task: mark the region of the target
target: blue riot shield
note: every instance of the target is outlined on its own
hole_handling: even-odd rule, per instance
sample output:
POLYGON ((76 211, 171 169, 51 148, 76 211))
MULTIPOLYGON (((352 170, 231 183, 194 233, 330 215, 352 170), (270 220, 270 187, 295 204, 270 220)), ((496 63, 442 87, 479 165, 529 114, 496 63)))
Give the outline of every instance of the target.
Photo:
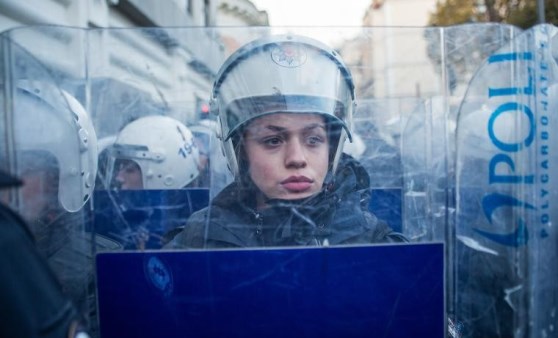
POLYGON ((96 190, 94 196, 94 216, 91 230, 96 233, 112 239, 121 244, 124 249, 131 250, 159 249, 169 241, 171 237, 183 228, 191 214, 207 206, 209 202, 209 190, 200 188, 177 190, 130 190, 116 191, 96 190))
POLYGON ((386 337, 407 337, 411 335, 434 337, 444 337, 446 333, 444 315, 444 258, 443 245, 439 243, 401 246, 362 246, 331 248, 293 248, 289 249, 122 253, 106 253, 97 255, 99 310, 101 322, 101 335, 108 338, 132 335, 136 337, 181 337, 185 335, 216 337, 278 337, 293 336, 316 337, 367 337, 379 335, 386 337))

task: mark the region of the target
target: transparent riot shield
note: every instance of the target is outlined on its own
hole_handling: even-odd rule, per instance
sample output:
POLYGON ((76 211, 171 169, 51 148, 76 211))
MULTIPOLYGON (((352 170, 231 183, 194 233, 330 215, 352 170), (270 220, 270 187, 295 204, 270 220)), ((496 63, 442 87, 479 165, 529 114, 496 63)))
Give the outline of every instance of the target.
POLYGON ((96 237, 89 229, 93 219, 91 201, 97 168, 97 138, 90 115, 84 108, 84 101, 80 101, 80 93, 73 90, 76 82, 85 83, 85 30, 51 27, 17 29, 3 33, 0 38, 2 53, 2 92, 1 96, 2 136, 2 146, 0 154, 2 168, 20 178, 24 183, 21 188, 10 191, 2 196, 2 201, 19 213, 27 223, 39 250, 47 259, 50 266, 57 276, 65 293, 78 307, 89 324, 96 322, 95 316, 94 255, 96 251, 117 249, 120 244, 101 237, 96 237), (70 60, 61 55, 74 55, 70 60))
MULTIPOLYGON (((190 214, 207 206, 211 187, 217 185, 218 177, 213 180, 212 173, 221 170, 226 174, 226 166, 221 165, 223 156, 216 140, 215 118, 209 116, 207 103, 212 73, 221 59, 222 44, 211 36, 211 30, 199 29, 151 29, 102 29, 89 31, 89 38, 103 47, 91 51, 89 89, 91 93, 90 108, 102 146, 99 157, 99 174, 94 195, 95 219, 95 232, 105 235, 121 243, 126 250, 160 249, 183 228, 190 214)), ((223 185, 228 181, 226 176, 220 179, 223 185)))
MULTIPOLYGON (((280 335, 288 328, 329 336, 351 326, 355 337, 367 332, 412 333, 430 337, 474 333, 482 323, 474 322, 472 288, 485 286, 464 277, 485 263, 473 253, 493 255, 499 251, 476 238, 481 232, 467 228, 468 220, 484 218, 483 210, 475 202, 490 187, 475 180, 482 171, 464 164, 476 162, 491 134, 462 138, 484 121, 468 115, 489 102, 492 97, 471 94, 499 77, 477 75, 478 69, 518 35, 519 29, 505 25, 481 24, 440 28, 350 27, 103 28, 29 27, 3 33, 4 124, 0 125, 5 167, 20 174, 22 149, 18 113, 32 104, 17 96, 22 82, 45 82, 54 94, 50 94, 57 109, 42 109, 40 117, 31 117, 35 127, 55 125, 47 130, 60 130, 53 145, 64 158, 79 159, 80 166, 50 161, 70 173, 62 177, 76 180, 67 194, 49 198, 47 189, 34 196, 56 200, 78 219, 70 222, 85 241, 82 254, 65 268, 92 268, 92 255, 100 251, 115 251, 114 256, 97 254, 102 308, 100 323, 92 316, 92 331, 99 323, 105 337, 115 332, 147 336, 164 320, 167 336, 176 336, 211 319, 212 311, 226 286, 253 296, 243 304, 257 304, 260 320, 323 310, 331 327, 306 316, 307 323, 258 325, 261 336, 280 335), (284 299, 310 301, 276 314, 263 307, 266 292, 249 293, 248 285, 285 286, 273 295, 284 307, 284 299), (382 300, 369 298, 362 304, 347 287, 346 281, 359 280, 365 288, 367 278, 375 278, 382 300), (269 153, 296 139, 305 141, 296 148, 303 157, 275 162, 269 153), (327 247, 347 249, 344 259, 327 261, 327 248, 308 255, 288 250, 327 247), (344 304, 323 303, 336 290, 345 290, 344 304), (268 176, 286 166, 299 170, 280 179, 268 176), (391 310, 373 313, 375 320, 363 320, 371 307, 391 310), (381 326, 394 318, 411 320, 403 325, 381 326), (77 112, 71 96, 83 107, 84 115, 77 112), (242 248, 227 256, 221 249, 242 248), (298 257, 314 257, 297 265, 298 257), (462 146, 469 141, 478 148, 462 146), (66 199, 80 195, 79 202, 66 199), (307 168, 318 168, 316 176, 307 168), (265 183, 277 180, 271 188, 265 183)), ((496 176, 520 172, 514 157, 496 157, 496 176)), ((482 289, 491 300, 497 291, 515 297, 514 284, 498 290, 482 289)), ((9 197, 15 207, 23 211, 22 196, 14 192, 9 197)), ((526 313, 543 300, 526 301, 517 305, 526 313)), ((235 316, 247 309, 222 302, 235 316)), ((487 325, 498 331, 500 323, 489 320, 487 325)), ((514 248, 501 257, 523 250, 514 248)), ((503 114, 493 121, 500 124, 503 114)), ((505 140, 497 145, 510 146, 505 140)))
POLYGON ((463 336, 520 337, 552 336, 556 334, 556 235, 553 225, 556 209, 553 205, 555 189, 552 179, 555 171, 556 158, 552 140, 555 122, 557 65, 555 52, 557 31, 554 26, 540 25, 528 30, 492 54, 483 64, 472 79, 460 108, 456 134, 456 241, 454 258, 456 290, 454 295, 455 317, 462 325, 463 336))

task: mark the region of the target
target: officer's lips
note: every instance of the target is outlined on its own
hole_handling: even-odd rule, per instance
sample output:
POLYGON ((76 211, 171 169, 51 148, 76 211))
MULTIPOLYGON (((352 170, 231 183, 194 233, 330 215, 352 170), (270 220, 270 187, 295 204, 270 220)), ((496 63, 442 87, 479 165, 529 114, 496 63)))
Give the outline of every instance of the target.
POLYGON ((290 177, 282 181, 281 184, 285 189, 291 192, 303 192, 311 188, 312 184, 313 184, 313 180, 304 176, 290 176, 290 177))

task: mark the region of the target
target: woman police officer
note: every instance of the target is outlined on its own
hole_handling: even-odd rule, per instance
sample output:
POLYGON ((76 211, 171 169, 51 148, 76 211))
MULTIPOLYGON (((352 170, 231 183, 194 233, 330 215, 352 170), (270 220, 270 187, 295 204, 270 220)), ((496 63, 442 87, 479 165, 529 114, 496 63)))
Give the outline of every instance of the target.
POLYGON ((351 137, 350 129, 354 105, 354 86, 350 72, 336 52, 319 42, 306 37, 291 35, 264 37, 247 44, 231 55, 220 69, 214 84, 211 101, 212 111, 218 114, 221 127, 221 140, 235 181, 226 187, 213 199, 208 207, 192 215, 184 229, 168 244, 167 248, 215 248, 339 245, 406 241, 404 236, 394 231, 368 211, 370 192, 369 177, 365 170, 356 160, 341 152, 345 139, 351 137))

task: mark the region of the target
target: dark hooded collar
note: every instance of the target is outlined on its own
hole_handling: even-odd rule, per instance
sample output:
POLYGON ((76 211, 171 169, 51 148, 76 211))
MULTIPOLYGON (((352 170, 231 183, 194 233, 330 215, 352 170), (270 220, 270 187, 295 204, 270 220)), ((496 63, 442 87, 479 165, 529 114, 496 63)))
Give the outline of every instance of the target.
POLYGON ((361 233, 367 228, 367 222, 362 211, 367 209, 370 196, 370 182, 369 175, 359 162, 348 155, 343 154, 335 178, 330 187, 324 189, 316 195, 307 198, 296 200, 285 200, 275 199, 267 201, 270 207, 256 212, 254 191, 242 190, 237 182, 226 187, 212 202, 213 206, 235 213, 240 217, 236 220, 248 224, 254 224, 252 220, 256 218, 264 220, 262 224, 266 245, 311 245, 318 238, 330 238, 330 244, 336 244, 361 233))

